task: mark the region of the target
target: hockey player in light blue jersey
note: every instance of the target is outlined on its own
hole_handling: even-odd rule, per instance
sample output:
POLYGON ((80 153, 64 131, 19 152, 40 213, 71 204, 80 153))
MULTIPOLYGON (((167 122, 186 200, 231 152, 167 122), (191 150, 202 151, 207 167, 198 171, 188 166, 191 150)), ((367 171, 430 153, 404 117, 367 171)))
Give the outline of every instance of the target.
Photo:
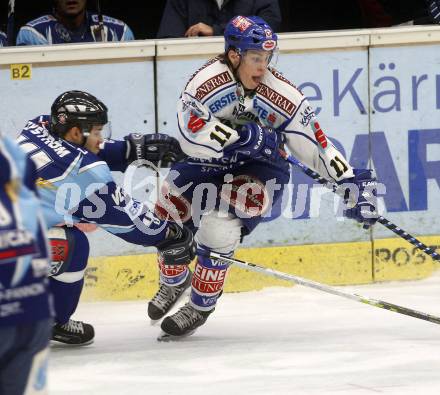
POLYGON ((35 190, 36 172, 33 164, 15 142, 0 135, 0 395, 45 394, 47 389, 46 380, 48 345, 52 328, 52 301, 49 295, 47 274, 49 269, 48 248, 42 216, 35 190))
POLYGON ((87 0, 55 0, 54 10, 52 14, 45 15, 29 22, 25 25, 21 27, 16 40, 17 45, 48 45, 53 44, 108 41, 123 41, 134 40, 134 36, 128 25, 117 19, 106 16, 102 16, 102 22, 99 14, 87 12, 86 7, 87 0))
POLYGON ((50 229, 49 235, 53 248, 50 286, 55 298, 55 322, 53 340, 71 344, 88 344, 94 339, 94 331, 92 325, 70 319, 77 306, 83 285, 89 250, 87 238, 77 227, 56 225, 82 222, 95 224, 128 242, 145 246, 155 246, 167 262, 172 262, 176 259, 183 265, 190 263, 195 253, 192 233, 186 228, 160 220, 147 206, 127 195, 120 186, 116 185, 111 174, 111 170, 124 171, 130 162, 143 159, 155 163, 161 158, 172 163, 181 153, 180 146, 174 138, 161 134, 142 135, 132 134, 122 141, 103 141, 103 129, 107 123, 107 108, 101 101, 86 92, 69 91, 60 95, 52 105, 51 115, 43 115, 29 121, 18 138, 19 143, 36 165, 39 178, 38 182, 45 218, 50 229))

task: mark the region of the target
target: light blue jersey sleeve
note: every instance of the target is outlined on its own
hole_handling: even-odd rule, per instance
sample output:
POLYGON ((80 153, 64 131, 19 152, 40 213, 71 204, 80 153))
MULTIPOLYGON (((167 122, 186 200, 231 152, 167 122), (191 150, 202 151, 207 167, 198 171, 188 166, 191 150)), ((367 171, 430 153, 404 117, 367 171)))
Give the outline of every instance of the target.
POLYGON ((16 45, 48 45, 49 43, 46 37, 45 37, 40 33, 32 27, 28 26, 24 26, 20 28, 16 41, 16 45))
POLYGON ((7 46, 7 38, 6 34, 1 31, 0 32, 0 47, 7 46))
POLYGON ((129 26, 125 24, 124 29, 123 35, 121 41, 130 41, 135 39, 132 31, 129 26))

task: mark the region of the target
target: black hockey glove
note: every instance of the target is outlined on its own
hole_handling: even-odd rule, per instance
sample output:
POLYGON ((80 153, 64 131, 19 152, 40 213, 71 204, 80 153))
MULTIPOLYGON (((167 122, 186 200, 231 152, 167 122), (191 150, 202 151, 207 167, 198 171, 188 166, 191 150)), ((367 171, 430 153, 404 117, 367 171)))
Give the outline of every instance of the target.
POLYGON ((169 221, 168 228, 169 232, 166 238, 156 245, 159 253, 162 257, 165 265, 189 265, 196 255, 196 245, 191 230, 185 226, 181 227, 175 223, 169 221))
POLYGON ((123 138, 128 142, 130 148, 128 158, 127 158, 130 163, 136 160, 142 160, 150 162, 156 166, 165 167, 169 167, 174 163, 183 160, 186 156, 182 151, 178 142, 175 138, 168 135, 160 133, 148 134, 143 135, 138 133, 132 133, 123 138))

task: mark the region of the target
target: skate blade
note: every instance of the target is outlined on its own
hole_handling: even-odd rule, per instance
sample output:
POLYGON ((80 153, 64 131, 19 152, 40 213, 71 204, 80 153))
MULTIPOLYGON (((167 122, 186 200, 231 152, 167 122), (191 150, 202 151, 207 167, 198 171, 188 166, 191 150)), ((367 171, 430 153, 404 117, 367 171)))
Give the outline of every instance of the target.
POLYGON ((187 337, 192 335, 196 330, 195 329, 189 332, 184 335, 177 336, 169 334, 163 331, 161 332, 157 338, 157 341, 162 342, 169 342, 178 341, 187 338, 187 337))
POLYGON ((94 344, 94 339, 92 339, 86 342, 78 344, 75 344, 62 342, 58 340, 51 339, 49 344, 51 348, 73 348, 87 346, 92 344, 93 342, 94 344))

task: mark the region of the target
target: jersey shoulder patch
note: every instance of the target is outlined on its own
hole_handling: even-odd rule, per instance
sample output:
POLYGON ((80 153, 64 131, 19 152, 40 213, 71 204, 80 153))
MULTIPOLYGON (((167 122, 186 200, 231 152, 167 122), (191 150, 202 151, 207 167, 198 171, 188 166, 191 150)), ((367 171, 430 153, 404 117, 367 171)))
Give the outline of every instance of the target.
POLYGON ((36 28, 40 27, 42 25, 50 23, 54 21, 56 21, 56 19, 54 16, 50 15, 45 15, 40 17, 30 21, 31 22, 26 23, 26 25, 31 27, 36 28))
POLYGON ((224 64, 218 61, 213 63, 202 70, 198 74, 194 79, 193 87, 195 90, 194 94, 197 100, 204 102, 205 97, 206 98, 214 92, 219 90, 228 85, 235 84, 235 79, 228 67, 224 64))
POLYGON ((262 100, 270 103, 274 107, 287 117, 290 118, 294 115, 295 111, 304 99, 304 97, 300 91, 291 83, 279 73, 273 69, 266 73, 262 81, 257 88, 256 93, 262 100))
POLYGON ((194 96, 200 101, 218 88, 229 83, 235 82, 235 80, 227 65, 222 63, 220 57, 215 57, 207 62, 192 75, 185 89, 187 91, 194 96))
MULTIPOLYGON (((115 25, 122 26, 122 28, 125 24, 124 22, 118 19, 104 15, 103 16, 103 22, 108 25, 115 25)), ((92 13, 91 18, 94 23, 99 23, 99 19, 97 14, 93 14, 92 13)))

